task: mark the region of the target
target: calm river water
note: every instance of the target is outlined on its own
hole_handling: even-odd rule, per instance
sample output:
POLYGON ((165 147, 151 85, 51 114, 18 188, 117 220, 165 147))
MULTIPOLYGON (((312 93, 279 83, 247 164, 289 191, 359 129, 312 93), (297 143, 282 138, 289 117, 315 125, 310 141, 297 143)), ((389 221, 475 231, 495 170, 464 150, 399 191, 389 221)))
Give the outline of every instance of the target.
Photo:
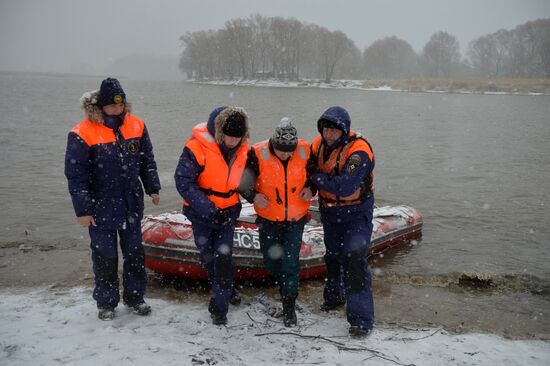
MULTIPOLYGON (((152 138, 163 187, 160 207, 154 207, 147 201, 147 213, 157 213, 179 209, 181 204, 173 180, 173 173, 184 142, 195 123, 205 120, 215 105, 236 105, 245 107, 251 116, 253 143, 268 137, 282 116, 294 117, 301 137, 310 140, 317 136, 316 120, 327 107, 340 104, 348 109, 352 118, 352 128, 367 135, 373 146, 377 161, 375 172, 377 204, 405 204, 418 208, 425 217, 424 236, 420 243, 396 252, 384 264, 384 270, 407 275, 443 275, 454 272, 481 273, 502 276, 527 276, 539 279, 548 286, 550 279, 550 144, 550 96, 525 96, 384 92, 334 89, 238 87, 197 85, 180 82, 134 81, 122 79, 122 83, 136 114, 146 122, 152 138)), ((100 82, 99 78, 87 78, 0 74, 0 243, 5 246, 28 242, 61 245, 68 242, 88 243, 87 233, 76 224, 63 171, 67 131, 82 118, 78 100, 83 92, 97 88, 100 82)))

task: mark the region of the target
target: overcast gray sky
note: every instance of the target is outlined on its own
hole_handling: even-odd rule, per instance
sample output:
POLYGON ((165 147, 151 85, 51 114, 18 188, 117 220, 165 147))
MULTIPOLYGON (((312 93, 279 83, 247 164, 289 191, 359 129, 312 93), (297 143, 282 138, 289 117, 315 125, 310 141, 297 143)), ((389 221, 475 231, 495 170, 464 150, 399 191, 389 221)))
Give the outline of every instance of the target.
POLYGON ((89 0, 0 0, 0 70, 69 72, 82 62, 91 67, 90 72, 100 74, 118 58, 137 54, 176 59, 180 52, 179 37, 186 32, 221 28, 226 20, 245 17, 255 13, 267 16, 294 17, 304 22, 313 23, 346 33, 362 51, 376 39, 394 35, 409 42, 416 51, 420 52, 432 33, 442 30, 451 33, 460 41, 462 51, 472 39, 502 28, 510 29, 529 20, 550 17, 550 0, 293 0, 222 0, 218 1, 208 0, 89 0))

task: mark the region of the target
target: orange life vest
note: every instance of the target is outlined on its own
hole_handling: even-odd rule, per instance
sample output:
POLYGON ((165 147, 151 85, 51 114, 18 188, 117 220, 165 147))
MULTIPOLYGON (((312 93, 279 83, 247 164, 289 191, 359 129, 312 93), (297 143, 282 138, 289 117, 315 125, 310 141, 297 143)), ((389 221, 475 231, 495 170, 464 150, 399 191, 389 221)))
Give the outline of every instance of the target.
POLYGON ((255 189, 266 196, 269 202, 268 206, 263 209, 254 204, 254 207, 258 215, 268 220, 277 222, 284 221, 297 221, 307 214, 311 202, 300 199, 300 194, 304 187, 306 180, 306 165, 310 154, 309 143, 303 140, 299 140, 296 149, 288 161, 286 171, 281 161, 270 151, 268 139, 254 145, 254 149, 258 159, 260 175, 257 179, 255 189))
MULTIPOLYGON (((246 141, 242 141, 233 158, 228 164, 225 160, 214 137, 209 132, 207 128, 207 122, 199 124, 193 128, 192 135, 184 145, 190 149, 198 163, 204 169, 198 177, 197 184, 201 189, 216 206, 221 209, 236 205, 239 201, 239 197, 236 190, 239 185, 245 167, 249 146, 246 141)), ((190 204, 184 200, 185 206, 190 204)))
MULTIPOLYGON (((331 176, 339 174, 342 170, 348 158, 358 151, 362 151, 367 153, 371 161, 374 161, 374 155, 371 147, 365 138, 352 131, 350 134, 350 142, 335 149, 331 152, 327 160, 323 161, 324 151, 325 147, 322 143, 322 136, 320 135, 313 141, 312 146, 313 153, 317 158, 318 168, 324 174, 331 176)), ((319 196, 321 204, 326 207, 334 207, 361 204, 374 190, 374 176, 372 172, 366 176, 364 181, 356 191, 350 195, 345 197, 340 197, 319 188, 319 196)))
MULTIPOLYGON (((88 119, 84 119, 80 123, 73 127, 71 131, 76 133, 90 147, 99 144, 116 142, 116 137, 112 128, 107 127, 101 123, 93 122, 88 119)), ((124 139, 139 138, 142 136, 144 129, 144 124, 142 120, 135 116, 126 113, 123 124, 119 127, 124 139)))

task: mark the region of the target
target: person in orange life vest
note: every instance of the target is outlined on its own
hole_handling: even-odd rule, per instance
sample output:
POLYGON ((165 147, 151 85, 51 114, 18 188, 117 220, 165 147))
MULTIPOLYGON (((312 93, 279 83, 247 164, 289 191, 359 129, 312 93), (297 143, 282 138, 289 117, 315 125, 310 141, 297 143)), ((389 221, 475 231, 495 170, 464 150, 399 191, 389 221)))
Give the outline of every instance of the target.
POLYGON ((278 282, 283 305, 283 320, 285 326, 290 327, 296 324, 295 302, 298 295, 299 281, 299 256, 303 232, 311 199, 315 190, 306 171, 306 166, 309 155, 309 143, 298 138, 296 129, 288 118, 283 118, 270 139, 256 144, 250 150, 248 154, 247 165, 240 188, 241 195, 254 205, 257 215, 257 223, 259 230, 260 244, 265 266, 271 276, 278 282))
POLYGON ((86 117, 69 132, 65 161, 65 170, 73 205, 79 224, 89 229, 95 284, 93 295, 99 309, 99 319, 110 320, 115 317, 115 309, 120 300, 118 270, 117 235, 120 239, 120 245, 123 257, 123 302, 139 315, 148 315, 152 310, 143 300, 147 282, 141 233, 141 222, 144 206, 143 186, 155 205, 159 203, 160 184, 152 146, 145 124, 131 112, 131 107, 118 80, 113 78, 104 79, 99 90, 84 94, 81 101, 86 117))
POLYGON ((327 109, 318 120, 318 130, 320 134, 312 143, 312 151, 309 164, 318 168, 311 179, 319 190, 320 211, 324 229, 324 241, 326 248, 325 261, 327 269, 327 278, 324 291, 324 302, 320 309, 328 311, 346 304, 347 319, 350 324, 350 335, 360 337, 368 335, 374 325, 374 307, 371 286, 371 277, 366 258, 372 234, 372 219, 374 203, 373 184, 374 155, 371 147, 367 140, 350 130, 351 120, 348 113, 344 108, 336 106, 327 109))
MULTIPOLYGON (((246 157, 249 146, 248 141, 249 129, 247 112, 242 108, 222 106, 212 110, 207 122, 201 123, 194 127, 191 136, 186 142, 175 172, 176 188, 184 200, 183 213, 191 222, 196 245, 200 252, 201 261, 207 273, 212 286, 212 295, 208 308, 214 324, 222 325, 227 323, 228 305, 234 293, 232 253, 234 229, 242 207, 237 191, 246 162, 246 157)), ((231 302, 238 304, 239 298, 231 302)))

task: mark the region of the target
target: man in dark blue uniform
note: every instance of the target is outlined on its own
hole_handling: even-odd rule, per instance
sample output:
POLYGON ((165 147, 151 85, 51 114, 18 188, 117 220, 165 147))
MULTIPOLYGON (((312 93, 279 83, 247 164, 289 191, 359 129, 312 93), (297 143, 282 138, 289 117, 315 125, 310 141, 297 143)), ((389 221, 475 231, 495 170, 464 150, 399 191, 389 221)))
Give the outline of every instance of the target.
POLYGON ((123 257, 123 302, 138 315, 150 315, 151 308, 144 300, 147 278, 144 263, 144 250, 142 244, 141 227, 144 205, 143 186, 155 205, 159 203, 160 183, 151 143, 145 124, 137 117, 131 114, 131 107, 121 86, 117 79, 107 78, 102 82, 100 90, 84 94, 81 101, 86 117, 69 132, 65 161, 65 173, 78 223, 89 229, 95 282, 93 296, 97 303, 100 320, 112 320, 115 315, 115 310, 120 300, 119 289, 117 235, 120 239, 120 245, 123 257))
POLYGON ((350 130, 351 120, 345 108, 335 106, 326 110, 318 120, 318 130, 320 134, 313 142, 310 163, 316 165, 317 171, 313 176, 313 182, 319 190, 320 211, 324 229, 324 240, 326 248, 325 262, 327 269, 327 279, 324 291, 324 302, 320 309, 328 311, 347 303, 346 312, 348 321, 351 325, 349 331, 352 336, 361 337, 368 335, 374 325, 374 307, 371 286, 371 275, 368 268, 366 258, 372 234, 372 219, 374 202, 373 187, 373 171, 375 163, 372 148, 365 138, 350 130))

